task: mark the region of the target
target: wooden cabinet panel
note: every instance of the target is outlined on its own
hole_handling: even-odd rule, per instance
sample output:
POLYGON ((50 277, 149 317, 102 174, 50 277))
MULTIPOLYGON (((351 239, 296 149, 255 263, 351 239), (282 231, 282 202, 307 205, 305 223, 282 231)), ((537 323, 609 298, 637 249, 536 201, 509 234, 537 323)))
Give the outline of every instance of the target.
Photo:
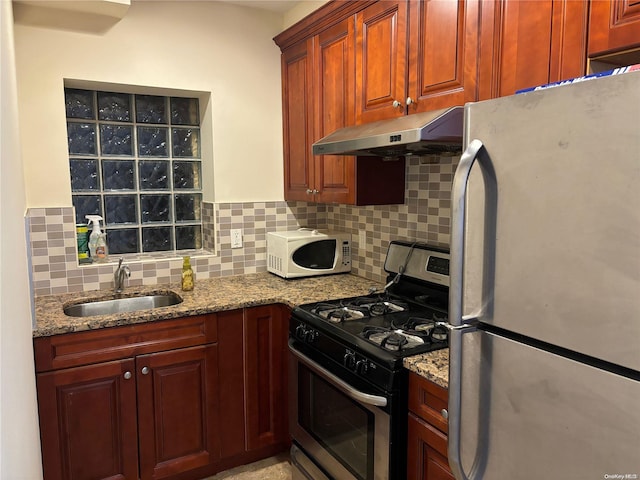
POLYGON ((409 410, 413 412, 420 417, 446 434, 448 431, 448 421, 442 416, 442 411, 448 408, 448 395, 447 390, 424 378, 418 375, 412 374, 409 378, 409 410))
POLYGON ((312 55, 313 47, 311 40, 307 40, 293 46, 282 53, 283 103, 283 113, 285 196, 285 200, 309 200, 308 190, 313 190, 313 169, 311 147, 313 140, 313 123, 312 78, 313 74, 312 65, 313 59, 312 55))
POLYGON ((404 105, 407 88, 407 2, 403 0, 397 1, 381 1, 356 14, 356 124, 364 123, 404 115, 404 105), (400 107, 393 105, 396 101, 400 103, 400 107))
POLYGON ((631 49, 640 48, 640 0, 598 0, 591 2, 589 24, 589 31, 588 54, 592 57, 631 49))
POLYGON ((37 386, 44 474, 47 480, 120 479, 138 478, 138 450, 135 401, 136 391, 133 359, 117 361, 45 373, 37 374, 37 386), (129 378, 125 378, 125 372, 133 373, 129 378))
POLYGON ((219 453, 217 438, 217 345, 208 345, 139 356, 136 360, 138 395, 138 410, 140 445, 140 470, 142 479, 159 479, 212 464, 218 460, 219 453))
MULTIPOLYGON (((349 18, 315 36, 313 42, 316 59, 314 68, 315 74, 315 120, 314 140, 318 140, 340 128, 354 124, 355 119, 354 96, 355 53, 354 48, 354 18, 349 18)), ((334 155, 312 156, 314 178, 313 185, 317 191, 316 201, 331 203, 354 203, 355 197, 355 157, 334 155)))
POLYGON ((408 108, 409 113, 420 112, 460 105, 477 99, 477 86, 479 59, 480 26, 484 2, 473 0, 454 1, 426 0, 422 2, 411 2, 409 14, 410 22, 409 49, 409 81, 408 94, 412 101, 408 108))
POLYGON ((256 460, 285 450, 289 443, 287 419, 287 365, 288 309, 280 305, 271 305, 219 313, 219 379, 221 387, 219 394, 221 416, 220 420, 221 454, 224 468, 229 468, 256 460))
POLYGON ((44 337, 34 339, 34 343, 36 371, 39 372, 95 363, 134 356, 139 354, 198 345, 215 342, 217 338, 216 319, 215 314, 191 317, 95 330, 44 337))
POLYGON ((485 48, 488 43, 487 38, 492 38, 492 50, 481 53, 487 65, 492 65, 491 79, 481 78, 480 89, 480 99, 493 98, 512 94, 521 89, 577 76, 584 74, 586 69, 586 41, 588 4, 586 0, 502 0, 495 3, 488 2, 483 13, 485 27, 492 22, 491 28, 485 28, 484 39, 485 48))
POLYGON ((444 434, 411 413, 409 413, 408 424, 408 441, 407 456, 408 460, 407 471, 408 480, 454 480, 454 477, 449 467, 446 455, 447 443, 447 439, 444 434))
POLYGON ((250 308, 245 310, 245 372, 247 449, 253 450, 287 441, 288 437, 287 418, 287 358, 288 319, 277 305, 250 308))

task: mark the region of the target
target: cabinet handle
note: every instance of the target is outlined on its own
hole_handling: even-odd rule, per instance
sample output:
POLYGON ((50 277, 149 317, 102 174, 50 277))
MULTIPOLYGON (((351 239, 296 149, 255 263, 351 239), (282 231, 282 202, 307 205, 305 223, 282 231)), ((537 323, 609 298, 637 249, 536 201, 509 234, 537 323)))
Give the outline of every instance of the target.
POLYGON ((311 189, 307 189, 306 192, 308 194, 313 194, 313 190, 311 189))
POLYGON ((441 412, 441 414, 444 419, 448 419, 448 413, 447 409, 442 409, 441 412))
POLYGON ((146 366, 141 369, 141 373, 144 375, 147 375, 150 371, 150 369, 146 366))
POLYGON ((393 105, 394 108, 402 108, 404 107, 401 102, 397 101, 399 100, 394 100, 392 105, 393 105))
POLYGON ((413 104, 414 103, 418 103, 416 102, 409 96, 410 97, 407 97, 406 101, 406 105, 409 106, 413 104))
POLYGON ((313 189, 312 193, 314 194, 318 194, 319 192, 319 190, 315 189, 313 189))
POLYGON ((132 378, 132 373, 130 371, 126 371, 123 375, 125 380, 128 380, 132 378))

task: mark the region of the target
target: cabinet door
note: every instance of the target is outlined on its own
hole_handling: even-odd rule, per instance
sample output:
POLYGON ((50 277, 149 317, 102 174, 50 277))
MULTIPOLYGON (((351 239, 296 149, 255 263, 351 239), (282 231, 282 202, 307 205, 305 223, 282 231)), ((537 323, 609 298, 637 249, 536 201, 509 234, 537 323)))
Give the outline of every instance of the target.
POLYGON ((384 0, 366 8, 356 15, 356 123, 360 124, 382 119, 405 115, 405 99, 407 92, 407 5, 405 0, 391 1, 384 0), (399 102, 399 107, 394 106, 395 101, 399 102))
POLYGON ((447 440, 446 436, 414 415, 409 412, 408 425, 408 455, 407 476, 408 480, 455 480, 450 469, 446 456, 447 440))
POLYGON ((479 60, 478 49, 481 17, 484 2, 477 0, 445 1, 437 0, 426 0, 419 2, 411 2, 409 9, 410 24, 409 45, 409 86, 408 93, 412 100, 408 108, 409 114, 458 105, 477 100, 477 84, 479 60))
POLYGON ((640 0, 599 0, 591 2, 590 12, 588 53, 590 57, 632 49, 640 47, 640 0))
POLYGON ((44 476, 47 480, 128 479, 138 478, 138 449, 136 419, 136 391, 133 359, 128 359, 87 366, 65 369, 37 375, 37 384, 44 476))
MULTIPOLYGON (((488 36, 492 37, 492 52, 485 51, 481 55, 484 65, 492 65, 491 80, 481 79, 480 89, 480 99, 491 98, 510 95, 521 89, 582 75, 586 69, 586 41, 588 0, 502 0, 494 3, 490 2, 483 3, 484 13, 484 20, 491 19, 483 35, 483 43, 489 44, 488 36)), ((485 67, 482 72, 489 72, 485 67)))
MULTIPOLYGON (((315 140, 319 139, 345 126, 353 125, 355 121, 354 97, 355 47, 354 19, 351 17, 313 37, 315 64, 315 107, 314 111, 315 125, 315 140)), ((351 156, 341 156, 335 155, 311 156, 314 167, 314 187, 317 191, 316 201, 331 203, 343 203, 352 204, 355 200, 355 158, 351 156)))
POLYGON ((208 345, 138 356, 136 362, 140 443, 140 473, 143 480, 165 478, 175 474, 210 465, 220 457, 217 439, 217 396, 215 391, 217 384, 217 344, 208 345))
POLYGON ((247 449, 251 451, 262 447, 286 442, 288 438, 287 411, 287 359, 286 350, 288 331, 288 320, 279 304, 245 309, 245 335, 244 346, 245 370, 246 434, 247 449))
POLYGON ((313 72, 312 41, 308 40, 295 45, 283 52, 282 57, 284 158, 284 191, 285 200, 296 200, 309 201, 311 198, 309 193, 314 187, 313 171, 311 159, 311 148, 313 137, 313 121, 312 78, 313 72))

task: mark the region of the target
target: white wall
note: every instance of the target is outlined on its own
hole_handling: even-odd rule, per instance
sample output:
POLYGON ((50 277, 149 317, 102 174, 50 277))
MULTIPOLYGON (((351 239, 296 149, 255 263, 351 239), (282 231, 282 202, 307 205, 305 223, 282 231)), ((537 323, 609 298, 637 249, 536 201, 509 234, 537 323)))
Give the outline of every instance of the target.
POLYGON ((325 4, 329 0, 304 0, 299 2, 292 8, 284 14, 283 25, 283 30, 285 30, 325 4))
POLYGON ((42 477, 32 342, 30 301, 24 221, 25 205, 25 192, 17 128, 17 112, 12 10, 11 2, 0 1, 0 204, 0 478, 10 480, 35 480, 42 477))
POLYGON ((174 89, 211 93, 211 102, 205 113, 205 130, 211 122, 213 129, 212 143, 203 138, 203 161, 205 165, 205 200, 221 202, 282 200, 283 196, 280 52, 271 39, 282 30, 282 15, 214 1, 133 1, 124 18, 109 28, 87 32, 87 26, 46 28, 20 14, 22 5, 16 6, 15 38, 21 137, 25 166, 27 206, 71 206, 64 112, 63 81, 69 79, 174 89), (209 168, 213 158, 213 175, 209 168), (214 184, 206 181, 213 176, 214 184))

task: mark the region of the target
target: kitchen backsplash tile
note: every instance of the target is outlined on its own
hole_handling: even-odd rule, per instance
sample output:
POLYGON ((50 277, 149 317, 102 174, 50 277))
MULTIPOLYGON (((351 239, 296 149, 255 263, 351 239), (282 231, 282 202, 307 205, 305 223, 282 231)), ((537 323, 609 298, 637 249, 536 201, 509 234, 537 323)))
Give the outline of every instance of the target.
MULTIPOLYGON (((449 243, 450 194, 452 181, 458 157, 426 157, 409 159, 407 169, 407 186, 404 205, 355 207, 351 206, 277 201, 267 202, 215 203, 205 202, 202 209, 204 250, 189 252, 193 255, 192 266, 198 279, 266 271, 266 232, 291 229, 300 227, 327 228, 351 233, 354 247, 353 273, 375 281, 384 281, 383 262, 389 241, 394 239, 415 240, 447 247, 449 243), (231 228, 243 230, 243 248, 231 249, 231 228), (360 244, 360 231, 364 234, 365 244, 360 244)), ((75 219, 72 207, 57 208, 30 208, 27 213, 29 251, 34 295, 43 295, 112 288, 115 257, 109 264, 79 266, 77 261, 75 219)), ((129 284, 134 286, 173 283, 178 283, 181 273, 182 259, 171 252, 143 256, 124 255, 132 273, 129 284)))

